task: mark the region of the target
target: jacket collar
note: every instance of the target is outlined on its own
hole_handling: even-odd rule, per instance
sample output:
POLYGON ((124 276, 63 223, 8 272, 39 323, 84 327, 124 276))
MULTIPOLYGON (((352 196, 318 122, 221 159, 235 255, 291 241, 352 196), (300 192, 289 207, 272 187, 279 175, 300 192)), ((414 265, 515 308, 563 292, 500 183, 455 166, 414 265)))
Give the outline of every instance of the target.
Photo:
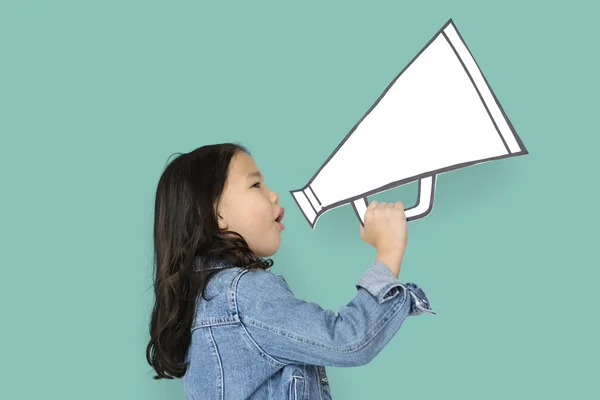
POLYGON ((232 262, 225 258, 218 258, 211 266, 207 268, 205 266, 203 269, 203 261, 206 259, 202 256, 198 256, 195 258, 195 262, 194 269, 197 270, 217 270, 232 266, 234 265, 232 262))

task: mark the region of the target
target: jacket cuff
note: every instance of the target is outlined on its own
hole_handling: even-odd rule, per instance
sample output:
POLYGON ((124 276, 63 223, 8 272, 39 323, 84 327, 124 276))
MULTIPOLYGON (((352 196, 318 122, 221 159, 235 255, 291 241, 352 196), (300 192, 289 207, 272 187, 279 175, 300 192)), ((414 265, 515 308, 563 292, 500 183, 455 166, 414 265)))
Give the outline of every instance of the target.
POLYGON ((413 300, 411 307, 411 311, 408 315, 418 315, 422 314, 426 312, 433 315, 436 315, 436 312, 431 309, 430 303, 428 297, 420 287, 414 283, 408 282, 406 286, 413 300))
POLYGON ((408 292, 410 295, 409 301, 411 302, 409 315, 418 315, 427 312, 434 315, 437 314, 431 310, 429 300, 423 290, 417 284, 410 282, 405 284, 401 283, 398 279, 385 264, 380 261, 376 260, 371 266, 361 277, 355 287, 362 287, 377 299, 378 303, 381 304, 399 295, 406 296, 408 292))

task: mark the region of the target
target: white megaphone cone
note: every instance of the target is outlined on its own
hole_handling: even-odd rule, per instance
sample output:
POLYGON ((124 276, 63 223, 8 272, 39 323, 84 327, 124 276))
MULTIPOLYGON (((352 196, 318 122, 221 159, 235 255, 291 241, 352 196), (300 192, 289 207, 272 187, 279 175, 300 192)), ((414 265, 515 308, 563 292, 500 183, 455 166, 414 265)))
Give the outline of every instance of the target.
POLYGON ((368 205, 367 196, 382 192, 418 180, 419 184, 418 204, 405 210, 408 221, 426 216, 433 208, 436 174, 492 160, 527 154, 527 150, 516 133, 453 23, 450 19, 442 28, 386 89, 380 97, 338 146, 304 188, 290 192, 313 229, 318 219, 324 212, 351 202, 360 221, 364 226, 364 214, 368 205))

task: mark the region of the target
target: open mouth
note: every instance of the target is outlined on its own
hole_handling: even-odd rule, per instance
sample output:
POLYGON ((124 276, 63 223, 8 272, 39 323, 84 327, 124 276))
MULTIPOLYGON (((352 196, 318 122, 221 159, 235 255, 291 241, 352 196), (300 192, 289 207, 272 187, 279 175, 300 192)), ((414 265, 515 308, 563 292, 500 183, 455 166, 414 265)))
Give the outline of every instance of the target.
POLYGON ((279 226, 282 230, 283 229, 286 227, 281 222, 284 216, 284 209, 282 208, 278 216, 275 220, 275 221, 279 226))

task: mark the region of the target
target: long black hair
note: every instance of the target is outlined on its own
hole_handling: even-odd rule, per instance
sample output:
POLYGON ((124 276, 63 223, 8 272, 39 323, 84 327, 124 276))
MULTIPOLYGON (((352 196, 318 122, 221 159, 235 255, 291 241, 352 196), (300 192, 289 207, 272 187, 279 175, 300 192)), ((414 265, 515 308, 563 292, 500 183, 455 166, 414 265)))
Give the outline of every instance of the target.
POLYGON ((147 362, 158 372, 154 379, 183 377, 188 366, 185 359, 191 340, 191 328, 195 314, 196 302, 209 280, 216 270, 206 270, 219 259, 224 259, 235 266, 252 269, 257 268, 267 269, 273 265, 273 260, 259 258, 251 251, 243 237, 237 232, 220 230, 217 222, 216 205, 224 189, 232 157, 241 151, 250 154, 244 146, 234 143, 223 143, 203 146, 188 153, 178 155, 165 169, 159 180, 155 200, 154 229, 154 283, 155 302, 150 323, 150 340, 146 350, 147 362))

